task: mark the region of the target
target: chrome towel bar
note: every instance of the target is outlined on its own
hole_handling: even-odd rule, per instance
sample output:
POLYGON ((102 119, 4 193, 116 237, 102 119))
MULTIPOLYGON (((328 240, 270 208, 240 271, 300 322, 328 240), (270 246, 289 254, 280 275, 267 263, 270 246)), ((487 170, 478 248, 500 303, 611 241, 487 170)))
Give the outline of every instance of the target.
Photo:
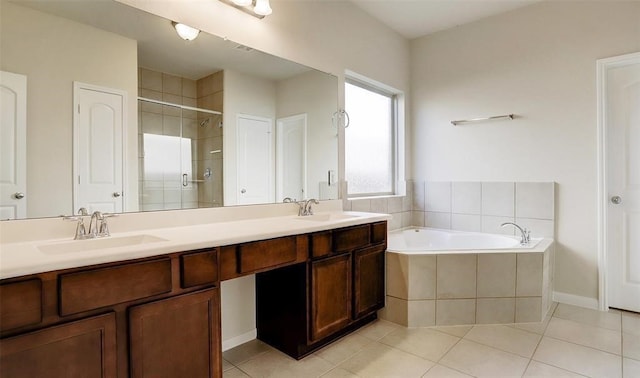
POLYGON ((513 120, 515 115, 513 114, 509 114, 507 115, 503 115, 488 117, 483 118, 479 118, 464 120, 457 120, 451 121, 452 125, 456 126, 463 123, 470 123, 474 122, 487 121, 503 119, 507 119, 513 120))

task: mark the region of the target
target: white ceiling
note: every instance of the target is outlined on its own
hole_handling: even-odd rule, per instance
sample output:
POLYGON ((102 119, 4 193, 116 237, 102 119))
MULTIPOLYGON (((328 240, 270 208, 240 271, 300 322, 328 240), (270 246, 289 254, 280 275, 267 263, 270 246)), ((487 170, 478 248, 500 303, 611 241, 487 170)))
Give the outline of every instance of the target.
POLYGON ((412 39, 474 21, 490 16, 533 4, 541 0, 349 0, 357 6, 408 39, 412 39))

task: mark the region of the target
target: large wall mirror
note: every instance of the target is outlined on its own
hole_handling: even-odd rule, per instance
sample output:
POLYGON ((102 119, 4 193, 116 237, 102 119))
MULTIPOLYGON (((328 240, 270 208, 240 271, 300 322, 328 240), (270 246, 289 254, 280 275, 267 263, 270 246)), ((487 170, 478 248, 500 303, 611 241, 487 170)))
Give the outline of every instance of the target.
POLYGON ((74 1, 1 1, 0 51, 2 103, 0 219, 36 218, 73 214, 81 207, 108 212, 126 212, 283 202, 286 197, 298 200, 307 198, 338 199, 337 172, 338 131, 333 118, 338 105, 336 77, 202 32, 194 41, 179 39, 171 21, 110 0, 74 1))

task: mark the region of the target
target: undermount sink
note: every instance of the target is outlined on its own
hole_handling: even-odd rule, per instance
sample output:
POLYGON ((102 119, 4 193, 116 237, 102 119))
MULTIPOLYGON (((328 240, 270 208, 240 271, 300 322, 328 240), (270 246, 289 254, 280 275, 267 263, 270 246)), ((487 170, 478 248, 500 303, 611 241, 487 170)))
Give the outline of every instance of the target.
POLYGON ((77 240, 40 245, 37 247, 41 252, 49 254, 61 254, 72 253, 95 250, 139 245, 158 242, 167 241, 166 239, 150 235, 131 235, 133 236, 115 237, 108 237, 95 239, 77 240))
POLYGON ((307 221, 323 222, 336 221, 355 218, 359 217, 356 215, 341 213, 320 213, 322 214, 317 214, 306 216, 300 216, 295 218, 295 219, 307 221))

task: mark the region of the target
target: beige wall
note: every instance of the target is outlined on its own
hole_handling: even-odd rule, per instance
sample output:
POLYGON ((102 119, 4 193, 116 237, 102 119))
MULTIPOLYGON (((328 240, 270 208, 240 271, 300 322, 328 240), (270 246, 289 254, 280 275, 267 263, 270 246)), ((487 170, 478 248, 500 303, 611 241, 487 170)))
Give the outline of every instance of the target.
POLYGON ((556 263, 555 291, 596 299, 598 292, 597 258, 596 169, 596 59, 640 51, 640 2, 554 2, 538 4, 414 40, 411 44, 412 66, 413 179, 434 181, 557 181, 556 204, 556 232, 558 244, 556 263), (519 117, 514 120, 452 127, 451 120, 499 115, 513 113, 519 117))
MULTIPOLYGON (((2 1, 1 24, 2 70, 27 75, 27 193, 28 207, 27 214, 29 218, 73 213, 72 202, 72 90, 74 81, 127 91, 129 105, 126 109, 129 127, 126 133, 127 141, 125 153, 133 164, 127 164, 127 181, 129 186, 124 192, 137 193, 137 46, 136 41, 81 24, 2 1)), ((137 209, 137 195, 127 196, 126 209, 137 209)))

